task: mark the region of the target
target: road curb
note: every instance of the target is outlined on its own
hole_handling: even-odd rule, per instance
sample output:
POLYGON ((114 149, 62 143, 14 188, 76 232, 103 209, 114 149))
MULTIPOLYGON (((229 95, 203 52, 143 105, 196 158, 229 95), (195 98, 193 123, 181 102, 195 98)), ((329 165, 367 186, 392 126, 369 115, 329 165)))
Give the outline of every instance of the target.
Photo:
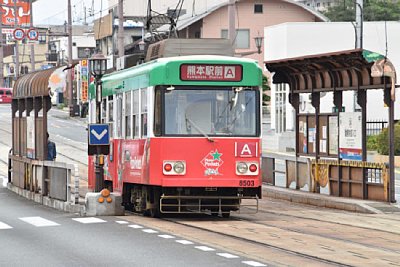
POLYGON ((80 204, 76 204, 65 202, 60 200, 52 199, 46 196, 43 196, 40 194, 23 189, 17 187, 10 183, 8 183, 7 188, 18 195, 35 202, 40 204, 46 206, 65 212, 72 213, 76 213, 83 214, 84 212, 84 206, 80 204))
POLYGON ((381 210, 372 207, 368 204, 374 204, 379 203, 382 205, 386 205, 390 208, 390 203, 386 203, 371 201, 345 198, 341 197, 336 197, 301 191, 290 189, 275 187, 273 186, 263 185, 263 197, 285 200, 290 202, 304 204, 319 207, 335 209, 342 210, 359 213, 374 214, 384 214, 381 210))

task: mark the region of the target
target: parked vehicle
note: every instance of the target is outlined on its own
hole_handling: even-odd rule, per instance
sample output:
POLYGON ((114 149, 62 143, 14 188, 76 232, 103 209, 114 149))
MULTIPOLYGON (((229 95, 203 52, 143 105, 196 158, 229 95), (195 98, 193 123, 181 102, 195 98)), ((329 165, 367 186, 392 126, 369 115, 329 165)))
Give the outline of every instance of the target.
POLYGON ((0 103, 11 103, 12 97, 12 88, 0 88, 0 103))
MULTIPOLYGON (((205 56, 186 56, 161 58, 127 69, 105 75, 102 80, 102 101, 101 105, 102 123, 108 123, 110 127, 110 154, 104 159, 104 183, 111 189, 122 194, 124 207, 155 216, 166 213, 210 212, 214 215, 230 216, 230 211, 239 210, 244 199, 254 207, 258 207, 258 200, 261 196, 262 179, 260 170, 261 160, 261 91, 262 71, 254 60, 233 57, 209 55, 205 56)), ((89 188, 94 189, 95 183, 95 156, 89 156, 89 188)), ((90 94, 89 116, 93 123, 96 112, 95 88, 91 85, 90 94)))

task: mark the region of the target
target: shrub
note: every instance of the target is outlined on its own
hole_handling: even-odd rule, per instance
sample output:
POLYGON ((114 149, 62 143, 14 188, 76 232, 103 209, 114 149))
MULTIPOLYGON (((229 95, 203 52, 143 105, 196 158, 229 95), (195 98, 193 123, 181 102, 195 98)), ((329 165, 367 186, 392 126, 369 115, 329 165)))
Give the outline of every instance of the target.
MULTIPOLYGON (((389 145, 388 140, 389 142, 389 135, 388 130, 386 127, 376 138, 377 151, 381 154, 386 155, 390 154, 389 153, 389 145)), ((394 150, 395 155, 400 155, 400 124, 396 124, 395 126, 394 133, 394 150)))
POLYGON ((373 136, 368 136, 367 139, 367 150, 372 151, 377 151, 378 149, 378 142, 377 144, 378 135, 371 135, 373 136))

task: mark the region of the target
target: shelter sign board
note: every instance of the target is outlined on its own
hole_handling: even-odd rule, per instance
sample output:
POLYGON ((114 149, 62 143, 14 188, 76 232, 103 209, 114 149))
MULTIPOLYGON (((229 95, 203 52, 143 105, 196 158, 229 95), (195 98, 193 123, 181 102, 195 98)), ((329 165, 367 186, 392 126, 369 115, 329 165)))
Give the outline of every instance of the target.
POLYGON ((330 116, 329 119, 329 154, 332 155, 337 155, 338 151, 338 118, 335 116, 330 116))
POLYGON ((339 148, 340 158, 348 160, 362 160, 362 117, 361 112, 351 112, 349 113, 340 113, 339 118, 339 148))
POLYGON ((27 118, 26 116, 27 126, 27 157, 33 159, 35 159, 35 124, 34 117, 32 117, 28 116, 27 118))

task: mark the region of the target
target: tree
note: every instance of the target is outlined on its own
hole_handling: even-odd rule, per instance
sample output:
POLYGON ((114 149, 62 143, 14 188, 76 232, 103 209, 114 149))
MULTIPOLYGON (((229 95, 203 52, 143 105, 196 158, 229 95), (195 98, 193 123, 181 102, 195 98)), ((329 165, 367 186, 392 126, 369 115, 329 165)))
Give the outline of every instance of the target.
MULTIPOLYGON (((400 20, 400 0, 364 0, 363 9, 364 21, 395 21, 400 20)), ((356 7, 355 0, 339 0, 336 5, 329 7, 323 14, 327 17, 332 21, 355 21, 356 7)))
POLYGON ((270 96, 265 93, 268 91, 270 91, 270 87, 268 83, 268 78, 264 75, 263 74, 262 81, 262 89, 263 95, 262 93, 263 101, 264 106, 266 102, 270 101, 270 96))

